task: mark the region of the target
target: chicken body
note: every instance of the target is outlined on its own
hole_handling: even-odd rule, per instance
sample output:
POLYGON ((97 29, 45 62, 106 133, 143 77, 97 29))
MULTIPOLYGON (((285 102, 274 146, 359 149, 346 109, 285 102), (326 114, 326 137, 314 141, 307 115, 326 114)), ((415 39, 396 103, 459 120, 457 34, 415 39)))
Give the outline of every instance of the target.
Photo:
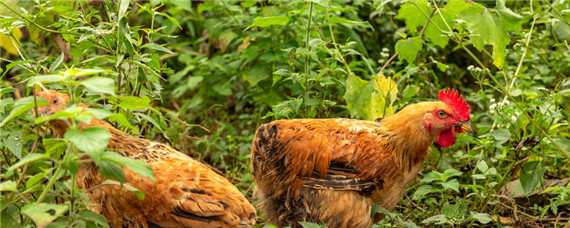
POLYGON ((259 126, 252 146, 251 167, 256 186, 255 195, 260 201, 259 207, 272 224, 280 226, 300 227, 298 222, 305 221, 327 225, 327 227, 368 227, 383 218, 383 214, 378 213, 370 217, 372 205, 377 204, 388 210, 392 210, 401 198, 409 184, 415 179, 432 144, 437 141, 447 146, 455 141, 455 132, 472 131, 471 124, 460 118, 453 108, 443 102, 424 102, 407 106, 401 111, 378 122, 343 119, 310 119, 280 120, 259 126))
MULTIPOLYGON (((172 148, 168 145, 130 136, 114 127, 105 121, 93 118, 90 123, 82 123, 78 126, 82 129, 90 127, 98 127, 106 129, 111 133, 108 148, 126 157, 142 160, 152 167, 156 183, 133 172, 123 167, 125 175, 125 183, 144 192, 145 196, 144 200, 139 200, 134 193, 115 185, 109 185, 99 186, 106 178, 98 173, 98 167, 93 163, 81 163, 76 176, 76 187, 89 190, 87 193, 89 197, 88 209, 103 215, 112 227, 146 227, 150 226, 175 227, 254 227, 256 216, 255 209, 234 185, 205 165, 172 148)), ((39 92, 39 96, 56 105, 69 102, 67 95, 51 91, 39 92)), ((53 120, 48 123, 56 136, 62 137, 68 127, 65 120, 53 120)), ((44 107, 43 112, 52 113, 60 108, 44 107)))

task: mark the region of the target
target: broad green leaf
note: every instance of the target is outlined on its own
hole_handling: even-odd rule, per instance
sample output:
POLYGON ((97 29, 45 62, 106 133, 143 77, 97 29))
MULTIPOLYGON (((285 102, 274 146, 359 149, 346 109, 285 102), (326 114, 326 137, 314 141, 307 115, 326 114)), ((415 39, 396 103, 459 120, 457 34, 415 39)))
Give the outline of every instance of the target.
POLYGON ((122 108, 129 109, 138 109, 149 108, 150 106, 150 98, 149 98, 145 96, 141 98, 132 96, 124 96, 120 97, 115 97, 119 99, 119 103, 118 106, 122 108))
POLYGON ((90 108, 88 109, 87 109, 83 112, 93 114, 94 117, 98 119, 104 119, 114 114, 110 111, 103 109, 90 108))
POLYGON ((567 151, 565 152, 570 152, 570 140, 566 138, 561 138, 563 137, 554 139, 555 142, 564 149, 567 151))
POLYGON ((475 219, 483 224, 486 224, 493 220, 492 219, 490 215, 486 213, 471 212, 470 215, 471 218, 475 219))
POLYGON ((9 167, 6 173, 13 173, 14 170, 19 167, 28 163, 34 162, 40 160, 48 158, 48 155, 46 154, 33 153, 27 155, 16 163, 9 167))
POLYGON ((498 0, 496 9, 485 9, 482 5, 475 3, 469 3, 468 8, 463 10, 457 15, 457 19, 464 20, 467 24, 467 28, 471 33, 470 38, 474 45, 478 50, 482 50, 485 45, 493 45, 493 51, 492 56, 494 65, 500 69, 502 69, 506 55, 506 47, 510 42, 510 37, 507 31, 517 32, 521 29, 522 17, 504 6, 504 1, 498 0))
POLYGON ((256 86, 259 82, 270 77, 271 75, 271 71, 267 64, 256 64, 253 68, 245 73, 244 78, 245 80, 249 82, 252 87, 256 86))
POLYGON ((426 15, 430 15, 430 11, 427 4, 428 4, 426 0, 412 0, 402 5, 397 14, 395 18, 398 19, 404 19, 406 22, 406 28, 410 33, 415 34, 418 26, 422 26, 426 23, 427 19, 426 15), (417 5, 418 7, 414 6, 417 5))
POLYGON ((366 28, 370 28, 373 32, 374 30, 374 29, 370 24, 368 21, 361 22, 357 21, 352 21, 345 18, 335 16, 328 18, 328 23, 333 23, 331 24, 337 23, 354 25, 358 25, 362 26, 366 28))
POLYGON ((493 136, 497 145, 501 145, 510 140, 511 135, 508 129, 501 128, 485 134, 484 134, 478 137, 480 138, 484 138, 489 136, 493 136))
POLYGON ((121 113, 117 113, 109 116, 108 119, 116 122, 122 125, 132 129, 133 127, 132 125, 125 116, 121 113))
POLYGON ((229 45, 231 41, 238 37, 238 34, 234 33, 233 31, 229 30, 230 31, 225 31, 220 34, 219 39, 222 51, 225 51, 227 46, 229 45))
POLYGON ((117 74, 117 73, 110 70, 96 69, 70 69, 61 73, 64 75, 68 75, 74 77, 74 78, 82 76, 86 76, 91 75, 103 73, 112 74, 117 74))
POLYGON ((127 190, 135 193, 138 199, 139 198, 140 200, 144 200, 145 196, 145 194, 140 190, 134 187, 127 184, 122 184, 112 180, 105 180, 104 182, 99 185, 117 185, 123 187, 127 190))
POLYGON ((304 228, 327 228, 324 226, 322 226, 315 223, 307 222, 299 222, 300 225, 304 228))
MULTIPOLYGON (((431 19, 431 23, 428 23, 424 33, 425 37, 431 40, 431 42, 443 48, 447 45, 449 40, 448 36, 438 29, 442 29, 444 31, 449 32, 449 28, 447 27, 445 22, 453 29, 454 22, 453 21, 455 18, 455 14, 454 14, 448 10, 440 9, 441 15, 437 12, 431 19), (442 19, 442 15, 445 21, 442 19)), ((444 71, 446 70, 441 70, 444 71)))
POLYGON ((430 183, 434 181, 443 181, 442 174, 436 171, 433 171, 429 173, 419 182, 424 183, 430 183))
POLYGON ((459 183, 457 179, 452 179, 452 180, 445 182, 441 184, 445 189, 451 189, 455 191, 455 192, 459 192, 459 183))
POLYGON ((440 214, 438 215, 432 216, 422 221, 423 224, 432 224, 430 223, 442 224, 446 222, 447 220, 446 216, 442 214, 440 214))
POLYGON ((423 45, 423 41, 421 38, 417 37, 412 37, 414 38, 409 38, 404 40, 400 40, 396 43, 395 48, 396 52, 399 52, 399 57, 400 61, 405 59, 409 64, 414 64, 414 62, 417 56, 418 51, 422 50, 423 45))
POLYGON ((119 5, 118 18, 119 20, 125 17, 127 11, 130 3, 132 1, 128 0, 119 0, 119 5))
POLYGON ((88 153, 92 153, 104 150, 107 146, 109 142, 111 135, 106 129, 95 127, 90 127, 80 131, 73 129, 67 131, 64 136, 65 139, 71 141, 78 149, 88 153))
POLYGON ((456 205, 444 205, 440 210, 441 214, 445 215, 447 219, 448 218, 455 218, 457 213, 457 209, 456 205))
MULTIPOLYGON (((0 122, 0 127, 4 126, 7 122, 18 116, 22 115, 25 112, 31 110, 34 106, 34 96, 29 96, 31 97, 27 97, 19 99, 14 105, 14 107, 10 113, 5 119, 0 122)), ((43 106, 50 105, 42 98, 37 97, 37 105, 39 106, 43 106)))
POLYGON ((98 170, 100 174, 108 178, 114 179, 120 181, 118 182, 124 183, 125 178, 125 174, 123 170, 122 170, 120 166, 112 162, 106 161, 101 161, 99 164, 99 168, 98 170))
POLYGON ((198 88, 198 85, 203 81, 203 77, 201 76, 193 76, 188 78, 187 85, 190 90, 197 88, 198 88))
POLYGON ((156 50, 171 54, 173 54, 173 52, 166 48, 162 46, 155 43, 147 43, 144 45, 142 45, 142 48, 147 48, 156 50))
POLYGON ((445 170, 442 176, 444 181, 451 177, 460 176, 464 173, 458 170, 453 168, 448 168, 450 169, 445 170))
POLYGON ((528 195, 534 191, 538 186, 539 188, 545 169, 544 164, 540 161, 531 161, 523 164, 523 167, 520 172, 520 183, 524 191, 528 195))
POLYGON ((18 190, 15 182, 11 180, 6 180, 8 181, 2 181, 4 182, 0 183, 0 192, 8 191, 11 192, 17 192, 18 190))
POLYGON ((132 159, 127 157, 122 156, 114 152, 104 152, 102 160, 107 161, 113 162, 120 165, 125 167, 142 176, 150 179, 154 182, 156 182, 154 178, 154 176, 152 168, 148 164, 141 160, 132 159))
POLYGON ((289 100, 281 102, 276 105, 272 108, 274 114, 277 118, 281 118, 285 117, 290 118, 295 117, 298 115, 299 111, 300 108, 303 103, 303 99, 297 99, 293 100, 289 100))
POLYGON ((487 164, 484 160, 481 160, 477 166, 477 169, 483 173, 485 173, 489 168, 487 164))
POLYGON ((253 21, 253 23, 249 26, 252 27, 256 26, 261 27, 266 27, 274 25, 285 25, 289 20, 288 16, 285 14, 284 14, 280 16, 262 17, 256 17, 253 21))
POLYGON ((148 121, 152 124, 162 133, 164 133, 163 127, 157 122, 152 118, 145 114, 141 113, 133 113, 133 115, 137 116, 144 119, 148 121))
POLYGON ((375 204, 374 204, 371 209, 371 213, 370 217, 372 217, 377 213, 381 213, 386 214, 390 213, 389 211, 379 205, 375 204))
POLYGON ((21 131, 17 131, 13 130, 15 131, 10 131, 5 134, 0 134, 2 137, 1 141, 5 144, 3 145, 8 148, 17 158, 21 159, 22 143, 22 133, 21 131))
POLYGON ((68 210, 68 204, 54 204, 40 203, 38 204, 27 204, 22 207, 22 213, 32 219, 37 227, 45 227, 68 210))
POLYGON ((327 0, 308 0, 308 2, 312 2, 326 8, 327 7, 329 6, 328 2, 330 1, 327 0))
POLYGON ((396 82, 381 75, 376 76, 376 80, 367 81, 353 75, 349 75, 346 81, 346 90, 344 97, 351 115, 352 116, 360 115, 362 119, 374 121, 380 118, 391 115, 394 111, 391 104, 396 100, 397 89, 396 82))
POLYGON ((84 86, 86 90, 92 93, 99 94, 106 94, 115 95, 114 90, 115 92, 115 84, 113 79, 101 77, 91 77, 87 79, 80 82, 80 84, 84 86))
MULTIPOLYGON (((109 226, 104 217, 101 215, 90 210, 82 210, 78 213, 78 217, 87 220, 92 221, 97 225, 99 225, 105 227, 109 227, 109 226)), ((107 182, 113 180, 107 180, 102 183, 102 185, 107 182)))
POLYGON ((430 185, 423 185, 418 188, 417 189, 414 193, 412 197, 414 199, 421 199, 425 197, 425 195, 426 195, 433 192, 435 192, 439 191, 430 185))
POLYGON ((197 8, 198 13, 201 14, 202 12, 211 10, 215 8, 216 4, 214 1, 207 1, 200 3, 197 8))

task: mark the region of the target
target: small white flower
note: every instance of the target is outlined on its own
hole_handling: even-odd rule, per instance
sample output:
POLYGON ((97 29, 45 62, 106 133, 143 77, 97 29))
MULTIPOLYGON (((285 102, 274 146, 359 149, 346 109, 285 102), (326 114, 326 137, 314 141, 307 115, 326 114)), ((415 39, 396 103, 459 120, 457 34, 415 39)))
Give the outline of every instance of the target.
POLYGON ((519 116, 520 114, 517 110, 515 113, 516 116, 519 116))
POLYGON ((386 61, 383 59, 379 59, 378 62, 380 64, 382 64, 386 61))
POLYGON ((491 104, 489 107, 490 110, 494 110, 495 109, 497 105, 495 104, 491 104))
POLYGON ((493 115, 494 113, 495 115, 495 110, 490 110, 489 113, 493 115))
POLYGON ((494 97, 493 99, 492 97, 490 100, 491 103, 494 103, 495 101, 494 97))
POLYGON ((387 48, 382 48, 382 52, 389 52, 389 49, 387 48))
POLYGON ((473 71, 474 70, 474 66, 472 65, 471 65, 467 67, 468 72, 469 71, 473 71))
POLYGON ((539 90, 547 92, 550 91, 546 88, 541 87, 536 89, 539 90))
POLYGON ((478 67, 475 67, 474 71, 477 72, 481 72, 484 70, 478 67))
POLYGON ((516 124, 517 118, 516 116, 512 116, 511 119, 514 124, 515 122, 516 124))
POLYGON ((504 103, 506 105, 508 105, 510 102, 507 100, 505 100, 504 103))
POLYGON ((499 107, 501 107, 505 104, 501 101, 497 103, 498 108, 499 107))
POLYGON ((382 52, 381 55, 382 57, 386 58, 390 56, 390 55, 391 54, 382 52))

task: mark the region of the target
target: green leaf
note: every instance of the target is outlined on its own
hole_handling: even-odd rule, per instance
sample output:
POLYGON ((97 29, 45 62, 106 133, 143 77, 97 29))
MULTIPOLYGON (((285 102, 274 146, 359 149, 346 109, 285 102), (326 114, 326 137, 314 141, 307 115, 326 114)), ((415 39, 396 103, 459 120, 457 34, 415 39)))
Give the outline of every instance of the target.
POLYGON ((489 168, 487 164, 484 160, 481 160, 477 166, 477 170, 478 169, 483 173, 485 173, 489 168))
POLYGON ((568 152, 570 152, 570 140, 566 138, 557 138, 553 140, 555 141, 555 143, 562 147, 564 149, 568 152))
MULTIPOLYGON (((446 34, 442 33, 439 29, 441 29, 445 31, 449 30, 445 23, 446 22, 448 25, 453 26, 453 21, 455 17, 455 14, 453 14, 447 10, 441 9, 441 15, 437 12, 431 19, 432 23, 428 23, 424 33, 426 38, 430 39, 432 43, 439 46, 443 48, 448 44, 449 38, 446 34), (442 18, 443 15, 443 20, 442 18)), ((441 70, 444 71, 446 70, 441 70)))
POLYGON ((395 48, 396 52, 399 52, 399 57, 400 61, 405 59, 409 64, 414 64, 414 62, 417 56, 418 51, 422 50, 423 45, 423 41, 421 38, 417 37, 412 37, 414 38, 409 38, 405 40, 400 40, 396 43, 395 48))
POLYGON ((373 121, 390 115, 394 112, 392 105, 396 98, 397 92, 398 94, 396 83, 392 80, 381 75, 377 75, 376 80, 367 81, 353 75, 349 75, 346 81, 346 91, 343 97, 346 100, 348 108, 352 117, 360 115, 362 119, 373 121))
POLYGON ((22 207, 22 213, 32 219, 37 227, 44 227, 53 221, 64 213, 68 210, 68 204, 54 204, 40 203, 38 204, 27 204, 22 207))
POLYGON ((459 192, 459 183, 457 179, 452 179, 452 180, 445 182, 441 184, 445 189, 451 189, 455 191, 455 192, 459 192))
POLYGON ((300 225, 304 228, 322 228, 326 226, 322 226, 314 223, 308 222, 299 222, 300 225))
POLYGON ((214 1, 207 1, 199 4, 197 8, 198 13, 200 14, 205 11, 208 11, 214 9, 216 5, 214 1))
POLYGON ((133 127, 132 125, 125 116, 121 113, 115 113, 117 114, 110 115, 108 118, 108 119, 116 122, 122 125, 132 129, 133 127))
POLYGON ((106 94, 115 95, 114 90, 115 92, 115 84, 113 79, 101 77, 92 77, 87 79, 80 82, 80 84, 84 86, 86 90, 92 93, 99 94, 106 94))
POLYGON ((50 66, 49 73, 51 74, 55 72, 61 63, 62 63, 64 58, 64 54, 62 52, 55 61, 54 59, 54 61, 50 66))
POLYGON ((9 181, 4 181, 1 183, 0 184, 0 192, 8 191, 11 192, 17 192, 18 190, 15 182, 11 180, 7 180, 9 181))
POLYGON ((252 27, 256 26, 261 27, 266 27, 274 25, 285 25, 289 20, 288 16, 285 14, 284 14, 280 16, 262 17, 256 17, 253 21, 253 23, 249 26, 252 27))
POLYGON ((422 221, 423 224, 432 224, 430 223, 442 224, 446 222, 448 220, 445 215, 441 214, 433 216, 432 216, 422 221))
POLYGON ((536 188, 540 187, 541 180, 542 180, 545 169, 544 164, 540 161, 530 161, 523 164, 523 167, 520 172, 520 183, 523 189, 527 195, 533 192, 536 188))
POLYGON ((422 185, 415 191, 412 197, 414 199, 420 199, 424 198, 424 196, 428 194, 433 192, 437 192, 437 189, 436 189, 430 185, 422 185))
POLYGON ((70 78, 68 76, 60 75, 43 75, 39 76, 34 76, 30 78, 27 82, 27 87, 31 86, 31 85, 39 82, 44 84, 58 82, 66 80, 70 78))
POLYGON ((370 28, 373 32, 374 30, 374 29, 370 24, 368 21, 361 22, 357 21, 352 21, 345 18, 335 16, 328 18, 328 23, 334 24, 335 23, 347 24, 354 25, 358 25, 362 26, 366 28, 370 28))
POLYGON ((105 161, 109 161, 117 164, 127 168, 140 175, 148 178, 155 182, 153 171, 150 165, 141 160, 132 159, 127 157, 122 156, 114 152, 104 152, 102 160, 105 161))
POLYGON ((119 97, 115 97, 120 101, 118 105, 119 107, 127 109, 138 109, 149 108, 150 106, 150 98, 149 98, 145 96, 141 98, 132 96, 123 96, 119 97))
POLYGON ((489 214, 485 213, 471 212, 470 215, 471 218, 475 219, 483 224, 486 224, 492 221, 492 217, 489 214))
POLYGON ((253 68, 245 73, 244 78, 245 80, 249 82, 252 87, 256 86, 259 82, 268 78, 271 76, 271 72, 267 64, 256 64, 253 68))
POLYGON ((522 17, 504 6, 504 1, 499 0, 497 3, 497 9, 485 9, 482 5, 475 3, 469 3, 468 8, 462 11, 457 15, 457 19, 464 20, 467 24, 467 28, 471 33, 470 38, 474 45, 478 50, 482 50, 485 45, 493 45, 493 51, 492 56, 494 65, 500 69, 502 69, 506 55, 506 47, 510 42, 510 37, 507 31, 517 32, 521 29, 522 17))
POLYGON ((22 143, 22 132, 20 131, 8 131, 10 132, 6 132, 6 134, 0 134, 1 137, 2 135, 2 143, 3 141, 5 147, 9 149, 18 159, 21 159, 22 143))
POLYGON ((127 184, 122 184, 112 180, 105 180, 104 182, 99 185, 105 186, 103 185, 118 185, 125 188, 127 190, 135 193, 138 199, 139 198, 140 200, 144 200, 145 196, 144 192, 134 187, 127 184))
POLYGON ((117 74, 117 73, 110 70, 96 69, 70 69, 68 70, 62 73, 62 74, 71 76, 75 78, 78 77, 91 75, 104 73, 113 74, 117 74))
POLYGON ((436 171, 433 171, 429 173, 419 182, 424 183, 430 183, 434 181, 443 181, 442 174, 436 171))
POLYGON ((71 141, 78 149, 83 151, 87 153, 93 153, 103 151, 107 146, 109 142, 111 135, 106 129, 95 127, 90 127, 80 131, 73 129, 67 131, 64 136, 64 139, 71 141))
POLYGON ((445 170, 442 176, 444 181, 451 177, 460 176, 464 173, 460 171, 453 168, 448 168, 450 169, 445 170))
POLYGON ((19 167, 28 163, 34 162, 40 160, 48 158, 48 155, 46 154, 33 153, 27 155, 16 163, 9 167, 9 169, 5 172, 8 173, 13 173, 15 169, 19 167))
POLYGON ((203 77, 201 76, 191 76, 193 77, 189 77, 187 83, 188 88, 192 90, 193 89, 198 88, 198 85, 203 81, 203 77))
POLYGON ((155 43, 147 43, 141 46, 143 48, 147 48, 156 50, 164 52, 169 54, 173 54, 173 52, 166 48, 162 46, 155 43))
POLYGON ((145 114, 141 113, 133 113, 133 115, 137 116, 144 119, 148 121, 152 124, 162 133, 164 133, 164 131, 159 123, 157 122, 152 118, 145 114))
POLYGON ((125 17, 127 11, 129 6, 130 0, 119 0, 119 4, 118 17, 119 20, 125 17))
POLYGON ((418 26, 422 26, 426 23, 427 19, 426 15, 430 15, 430 11, 428 8, 426 0, 413 0, 402 5, 397 14, 395 18, 398 19, 404 19, 406 22, 406 28, 410 33, 415 34, 418 26), (418 7, 414 6, 415 3, 418 7))
POLYGON ((285 117, 289 118, 293 117, 297 117, 300 108, 303 102, 303 99, 296 99, 294 100, 289 100, 281 102, 276 105, 272 108, 274 114, 277 118, 281 118, 285 117))
MULTIPOLYGON (((87 220, 92 221, 97 225, 105 227, 109 227, 109 226, 104 217, 101 215, 90 210, 82 210, 78 213, 78 217, 87 220)), ((107 182, 114 182, 111 180, 106 180, 100 185, 102 185, 107 182)))
MULTIPOLYGON (((14 107, 10 113, 5 119, 0 122, 0 127, 4 126, 7 122, 18 116, 22 115, 25 112, 30 110, 35 106, 34 101, 34 97, 32 96, 30 97, 26 97, 18 100, 14 105, 14 107)), ((38 97, 37 100, 37 105, 40 106, 46 106, 50 104, 43 99, 38 97)))
POLYGON ((389 214, 390 212, 384 208, 379 205, 375 204, 374 204, 371 209, 371 213, 370 217, 374 217, 374 216, 376 213, 389 214))
POLYGON ((120 166, 112 162, 106 161, 101 161, 99 164, 99 168, 98 170, 100 174, 106 177, 117 180, 122 183, 124 182, 125 178, 125 174, 123 170, 122 170, 120 166))

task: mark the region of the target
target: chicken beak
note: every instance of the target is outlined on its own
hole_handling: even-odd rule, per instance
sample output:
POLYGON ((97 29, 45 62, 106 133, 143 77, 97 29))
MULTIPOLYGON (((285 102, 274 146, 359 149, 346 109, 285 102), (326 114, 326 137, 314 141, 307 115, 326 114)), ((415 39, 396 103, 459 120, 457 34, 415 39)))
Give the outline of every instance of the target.
POLYGON ((456 127, 466 132, 472 132, 474 131, 473 128, 472 124, 468 121, 467 122, 461 123, 460 124, 456 124, 456 127))

